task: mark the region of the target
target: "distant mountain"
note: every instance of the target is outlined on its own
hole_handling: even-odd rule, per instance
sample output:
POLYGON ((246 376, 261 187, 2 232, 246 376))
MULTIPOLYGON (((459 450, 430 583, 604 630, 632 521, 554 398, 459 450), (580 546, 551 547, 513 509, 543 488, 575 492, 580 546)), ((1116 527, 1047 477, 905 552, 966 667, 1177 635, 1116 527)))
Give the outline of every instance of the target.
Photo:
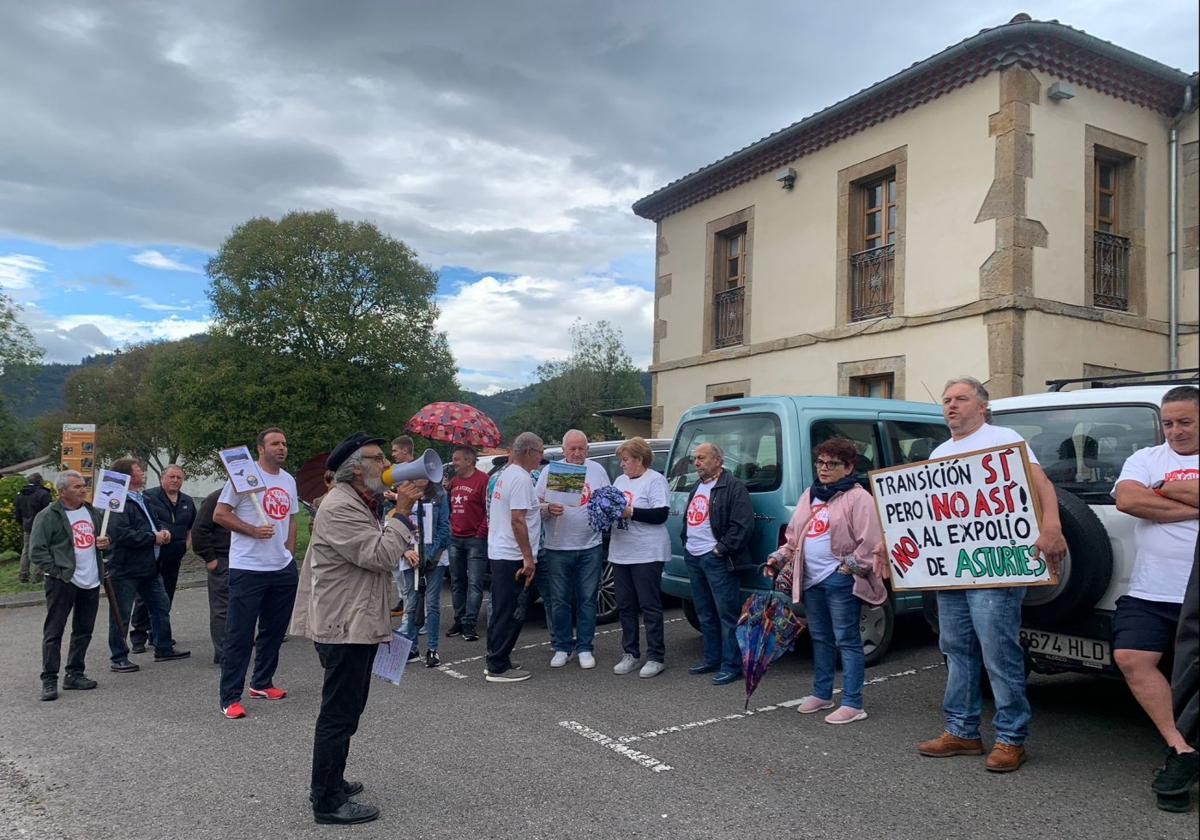
POLYGON ((117 354, 103 354, 84 358, 80 364, 51 363, 0 375, 0 399, 8 410, 21 421, 28 421, 47 413, 62 410, 65 406, 64 386, 69 376, 84 367, 97 364, 111 364, 117 354))
MULTIPOLYGON (((532 399, 534 385, 529 385, 521 388, 506 390, 490 395, 480 394, 464 390, 460 393, 462 401, 479 409, 489 416, 499 425, 520 406, 532 399)), ((650 404, 651 376, 648 372, 640 372, 640 380, 645 396, 645 402, 650 404)))

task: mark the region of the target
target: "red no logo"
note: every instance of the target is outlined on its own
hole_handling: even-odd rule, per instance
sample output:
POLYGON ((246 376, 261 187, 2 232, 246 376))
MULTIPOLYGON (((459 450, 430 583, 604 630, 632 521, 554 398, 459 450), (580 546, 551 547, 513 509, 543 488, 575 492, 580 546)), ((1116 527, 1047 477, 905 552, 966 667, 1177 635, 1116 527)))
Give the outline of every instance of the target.
POLYGON ((95 544, 93 523, 86 521, 82 521, 73 524, 72 528, 74 537, 74 544, 77 549, 85 549, 92 548, 95 544))
POLYGON ((288 516, 290 509, 290 496, 283 488, 273 487, 268 489, 264 495, 263 506, 267 516, 280 522, 288 516))
POLYGON ((699 495, 694 497, 689 505, 686 514, 687 524, 692 527, 696 527, 701 525, 708 519, 709 511, 709 501, 708 497, 699 495))
POLYGON ((590 485, 586 481, 583 487, 583 491, 580 504, 585 505, 587 504, 591 496, 591 489, 590 485))
POLYGON ((823 505, 814 509, 814 514, 810 522, 807 536, 815 538, 823 536, 829 530, 828 515, 827 507, 823 505))
POLYGON ((627 490, 622 492, 625 497, 627 502, 627 506, 632 506, 633 504, 634 497, 632 492, 627 490))

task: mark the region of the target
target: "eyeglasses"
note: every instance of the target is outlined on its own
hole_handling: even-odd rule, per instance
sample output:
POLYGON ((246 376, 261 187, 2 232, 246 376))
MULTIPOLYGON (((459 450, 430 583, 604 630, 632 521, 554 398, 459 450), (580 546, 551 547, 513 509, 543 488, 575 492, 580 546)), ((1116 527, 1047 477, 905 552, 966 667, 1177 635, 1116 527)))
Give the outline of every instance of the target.
POLYGON ((835 469, 839 467, 844 467, 846 466, 845 462, 836 460, 825 460, 819 459, 815 461, 816 469, 835 469))
POLYGON ((371 460, 379 462, 383 462, 386 460, 383 454, 376 454, 374 455, 363 455, 362 458, 364 460, 371 460))

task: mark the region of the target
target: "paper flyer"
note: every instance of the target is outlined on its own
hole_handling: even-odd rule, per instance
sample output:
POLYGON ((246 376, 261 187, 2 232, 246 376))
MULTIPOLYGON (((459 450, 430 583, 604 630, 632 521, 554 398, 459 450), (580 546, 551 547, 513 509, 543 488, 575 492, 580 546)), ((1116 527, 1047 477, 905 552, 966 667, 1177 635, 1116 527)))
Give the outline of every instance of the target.
POLYGON ((405 668, 412 642, 393 629, 391 641, 381 643, 374 661, 372 675, 395 685, 400 684, 405 668))
POLYGON ((558 461, 547 464, 547 482, 545 496, 545 502, 575 507, 581 505, 587 473, 587 465, 576 465, 558 461))
POLYGON ((94 504, 106 512, 123 512, 127 498, 130 476, 120 473, 106 470, 102 470, 96 488, 94 504))
POLYGON ((240 493, 265 491, 266 486, 257 464, 246 446, 234 448, 219 451, 219 456, 221 461, 229 476, 235 491, 240 493))

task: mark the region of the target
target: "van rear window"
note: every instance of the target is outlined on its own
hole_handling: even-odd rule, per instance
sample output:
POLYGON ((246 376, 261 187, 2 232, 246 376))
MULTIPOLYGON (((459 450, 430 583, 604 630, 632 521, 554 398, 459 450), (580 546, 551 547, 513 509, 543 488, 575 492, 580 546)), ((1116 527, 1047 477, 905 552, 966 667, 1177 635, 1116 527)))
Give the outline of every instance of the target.
POLYGON ((992 422, 1017 431, 1027 442, 1048 477, 1056 485, 1079 496, 1090 504, 1114 504, 1110 493, 1127 457, 1140 448, 1158 445, 1162 440, 1158 412, 1151 406, 1075 406, 1067 408, 997 412, 992 422))
POLYGON ((677 432, 672 450, 672 463, 667 477, 672 489, 681 491, 695 484, 698 478, 692 459, 695 448, 702 443, 714 443, 724 451, 724 468, 747 484, 749 492, 761 492, 778 489, 781 479, 781 431, 778 417, 770 414, 737 414, 739 415, 701 418, 685 422, 677 432))

